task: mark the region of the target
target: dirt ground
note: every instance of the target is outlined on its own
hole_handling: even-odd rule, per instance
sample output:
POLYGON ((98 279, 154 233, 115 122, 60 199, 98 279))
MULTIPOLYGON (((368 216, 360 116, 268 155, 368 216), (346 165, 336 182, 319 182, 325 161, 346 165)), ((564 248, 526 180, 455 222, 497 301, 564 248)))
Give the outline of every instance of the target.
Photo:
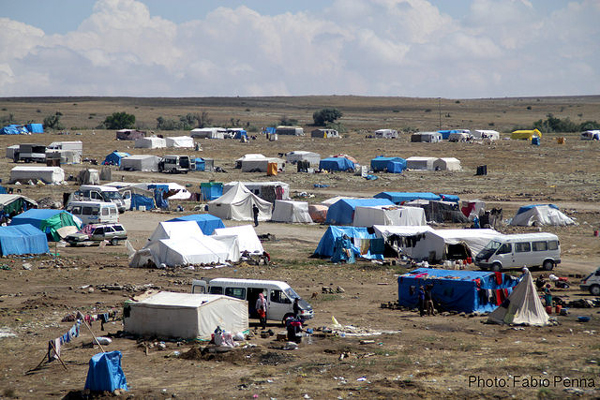
MULTIPOLYGON (((599 308, 571 308, 567 316, 555 316, 557 324, 546 328, 487 325, 485 316, 446 314, 420 318, 414 311, 386 309, 381 306, 398 300, 397 276, 406 270, 401 266, 360 261, 352 265, 339 265, 310 257, 327 226, 319 225, 296 225, 265 222, 256 227, 257 234, 271 233, 276 239, 262 243, 274 260, 270 266, 237 265, 221 269, 179 268, 165 270, 129 269, 126 246, 69 247, 51 244, 52 256, 0 259, 0 398, 76 398, 82 395, 90 357, 101 349, 91 348, 92 334, 87 330, 61 350, 65 367, 56 361, 33 371, 46 354, 48 341, 66 332, 74 323, 60 321, 72 312, 99 313, 122 309, 125 300, 150 288, 189 293, 193 278, 235 277, 285 280, 313 305, 316 317, 307 324, 316 333, 297 350, 281 350, 282 342, 254 335, 243 348, 224 354, 202 354, 203 343, 166 341, 163 349, 159 339, 135 340, 121 335, 121 321, 92 324, 93 333, 114 339, 105 349, 122 351, 122 365, 130 388, 120 398, 316 398, 523 398, 598 398, 600 390, 599 308), (332 327, 332 316, 342 325, 351 325, 365 336, 321 334, 322 327, 332 327), (592 317, 588 323, 577 322, 579 315, 592 317), (334 289, 332 294, 322 294, 323 286, 334 289)), ((314 110, 330 104, 342 108, 349 132, 340 140, 323 140, 307 137, 282 137, 271 143, 261 136, 245 144, 234 141, 201 141, 203 151, 194 155, 212 158, 226 173, 197 172, 184 175, 168 175, 113 171, 113 180, 178 182, 197 192, 201 182, 282 180, 290 184, 293 194, 314 203, 338 195, 369 197, 382 191, 427 191, 459 195, 463 200, 483 199, 488 207, 502 207, 508 220, 522 204, 553 203, 579 223, 575 226, 542 229, 560 235, 563 261, 555 273, 568 277, 572 288, 553 290, 566 301, 594 298, 578 289, 578 279, 600 266, 600 239, 592 234, 600 227, 599 185, 598 162, 599 143, 580 141, 576 134, 544 135, 541 146, 505 139, 490 145, 471 143, 411 143, 406 132, 397 140, 366 139, 364 134, 380 127, 436 129, 438 99, 318 98, 202 100, 193 104, 145 99, 0 99, 2 111, 30 121, 60 108, 68 125, 87 128, 69 130, 70 135, 49 134, 0 138, 0 147, 22 142, 48 143, 61 140, 83 140, 85 157, 101 160, 114 149, 142 154, 129 143, 114 141, 114 131, 94 130, 84 124, 121 109, 136 113, 148 127, 157 115, 173 116, 207 108, 218 122, 247 115, 248 121, 264 127, 283 114, 306 121, 314 110), (446 156, 461 159, 462 172, 406 172, 402 174, 380 174, 373 182, 347 173, 302 174, 289 167, 275 178, 233 169, 235 159, 249 152, 273 156, 293 150, 315 151, 324 156, 346 152, 365 165, 375 156, 446 156), (475 176, 478 165, 488 165, 488 176, 475 176), (565 145, 556 143, 559 136, 566 137, 565 145)), ((484 128, 493 121, 497 129, 533 122, 553 112, 562 118, 600 120, 598 97, 561 99, 515 99, 445 102, 453 127, 484 128)), ((141 248, 157 223, 181 214, 174 212, 127 212, 121 216, 134 248, 141 248)), ((63 186, 5 185, 37 200, 48 197, 58 200, 78 186, 72 182, 63 186)), ((0 170, 4 184, 14 163, 2 158, 0 170)), ((535 231, 539 228, 512 228, 503 223, 496 228, 503 232, 535 231)), ((92 165, 63 165, 68 176, 92 165)), ((185 209, 188 214, 197 203, 179 202, 185 209)), ((269 324, 275 334, 283 329, 276 324, 269 324)), ((177 137, 185 132, 160 132, 177 137)), ((166 150, 152 150, 149 154, 166 154, 166 150)), ((245 223, 225 220, 227 226, 245 223)), ((456 224, 444 224, 439 228, 464 226, 456 224)))

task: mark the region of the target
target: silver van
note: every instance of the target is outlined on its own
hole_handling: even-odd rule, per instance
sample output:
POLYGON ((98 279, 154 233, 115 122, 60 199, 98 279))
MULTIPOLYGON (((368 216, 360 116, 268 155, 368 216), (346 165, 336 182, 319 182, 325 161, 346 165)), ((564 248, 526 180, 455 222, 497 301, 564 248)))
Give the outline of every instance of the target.
POLYGON ((280 321, 283 325, 288 317, 293 316, 293 300, 300 297, 299 304, 301 311, 300 316, 305 320, 311 319, 315 316, 312 306, 298 295, 287 283, 280 281, 225 278, 216 278, 208 281, 204 280, 193 280, 192 285, 192 293, 199 293, 220 294, 248 301, 249 315, 252 318, 259 318, 255 308, 259 293, 263 293, 267 303, 267 320, 273 320, 280 321))
POLYGON ((84 224, 113 223, 118 223, 119 213, 116 205, 112 202, 92 201, 70 201, 65 209, 67 211, 81 219, 84 224))
POLYGON ((474 261, 476 265, 483 269, 490 269, 494 271, 499 271, 503 269, 518 267, 541 267, 548 271, 552 270, 555 266, 561 262, 560 256, 561 250, 558 236, 550 233, 532 233, 528 234, 515 234, 498 236, 490 241, 476 256, 474 261))

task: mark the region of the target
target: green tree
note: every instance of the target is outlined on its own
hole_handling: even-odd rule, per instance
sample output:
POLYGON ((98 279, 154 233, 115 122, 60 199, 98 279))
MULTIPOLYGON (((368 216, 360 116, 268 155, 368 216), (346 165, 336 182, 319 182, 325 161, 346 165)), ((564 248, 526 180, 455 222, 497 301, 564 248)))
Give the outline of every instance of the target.
POLYGON ((47 116, 48 117, 44 118, 43 123, 44 128, 50 129, 61 130, 65 129, 65 128, 60 121, 62 114, 61 112, 57 111, 55 114, 47 116))
POLYGON ((313 115, 314 125, 320 126, 324 126, 328 123, 332 123, 343 116, 343 113, 337 109, 333 108, 325 108, 314 112, 313 115))
POLYGON ((108 129, 130 129, 135 127, 135 122, 136 118, 134 115, 123 112, 116 112, 111 115, 106 117, 104 122, 104 126, 108 129))

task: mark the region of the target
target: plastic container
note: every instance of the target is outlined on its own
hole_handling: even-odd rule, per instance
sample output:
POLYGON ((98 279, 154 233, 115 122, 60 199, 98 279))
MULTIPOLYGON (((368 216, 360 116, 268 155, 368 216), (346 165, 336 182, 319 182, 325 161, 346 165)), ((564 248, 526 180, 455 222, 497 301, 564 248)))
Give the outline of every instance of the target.
POLYGON ((560 315, 562 307, 561 305, 556 305, 555 308, 555 313, 559 315, 560 315))
POLYGON ((548 315, 551 315, 552 313, 552 306, 546 306, 545 308, 548 315))

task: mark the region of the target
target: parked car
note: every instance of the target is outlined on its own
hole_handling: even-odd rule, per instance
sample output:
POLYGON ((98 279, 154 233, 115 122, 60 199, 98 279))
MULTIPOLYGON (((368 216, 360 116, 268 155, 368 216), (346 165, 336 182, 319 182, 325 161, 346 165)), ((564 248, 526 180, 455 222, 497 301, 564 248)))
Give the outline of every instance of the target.
POLYGON ((119 241, 127 239, 127 230, 120 224, 88 224, 80 231, 69 235, 64 239, 72 246, 76 246, 85 242, 101 242, 106 240, 112 245, 117 245, 119 241))
POLYGON ((591 274, 581 281, 580 286, 581 290, 589 290, 590 293, 595 296, 600 296, 600 267, 596 271, 591 274))

